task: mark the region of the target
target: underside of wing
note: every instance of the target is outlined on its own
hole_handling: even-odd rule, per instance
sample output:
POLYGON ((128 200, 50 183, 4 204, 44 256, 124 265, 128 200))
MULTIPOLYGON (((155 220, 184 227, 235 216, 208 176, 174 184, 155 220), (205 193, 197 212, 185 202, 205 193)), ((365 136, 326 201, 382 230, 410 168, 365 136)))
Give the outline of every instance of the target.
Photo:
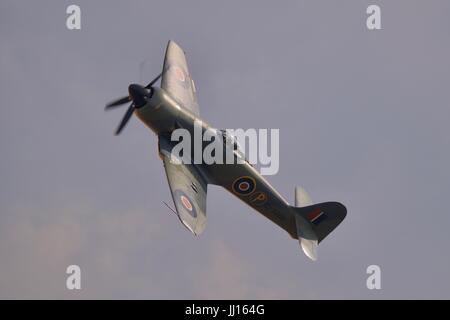
POLYGON ((177 214, 180 220, 193 234, 197 235, 201 234, 206 226, 206 209, 207 181, 202 175, 197 167, 191 164, 177 164, 172 161, 171 152, 173 145, 168 139, 161 136, 159 139, 159 149, 160 155, 163 161, 169 185, 177 214))
POLYGON ((163 70, 164 70, 161 82, 161 88, 163 89, 182 106, 197 116, 199 115, 199 109, 196 96, 196 89, 188 68, 187 62, 184 51, 173 41, 169 41, 166 51, 163 70))

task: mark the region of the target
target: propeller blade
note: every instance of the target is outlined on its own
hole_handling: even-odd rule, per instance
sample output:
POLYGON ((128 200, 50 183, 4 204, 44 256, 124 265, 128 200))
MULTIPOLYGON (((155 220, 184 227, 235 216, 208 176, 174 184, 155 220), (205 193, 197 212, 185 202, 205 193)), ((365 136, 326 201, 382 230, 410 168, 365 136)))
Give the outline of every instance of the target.
POLYGON ((144 88, 149 89, 163 76, 161 75, 164 75, 168 68, 167 65, 160 74, 154 79, 144 88))
POLYGON ((120 124, 115 133, 115 135, 119 135, 120 133, 123 129, 133 114, 135 108, 134 104, 131 104, 127 110, 120 124))
POLYGON ((113 107, 119 106, 123 104, 127 103, 131 101, 131 98, 128 96, 127 96, 115 100, 111 102, 106 105, 106 109, 109 109, 113 107))
POLYGON ((160 73, 157 77, 150 82, 145 88, 148 89, 150 89, 161 77, 163 73, 160 73))

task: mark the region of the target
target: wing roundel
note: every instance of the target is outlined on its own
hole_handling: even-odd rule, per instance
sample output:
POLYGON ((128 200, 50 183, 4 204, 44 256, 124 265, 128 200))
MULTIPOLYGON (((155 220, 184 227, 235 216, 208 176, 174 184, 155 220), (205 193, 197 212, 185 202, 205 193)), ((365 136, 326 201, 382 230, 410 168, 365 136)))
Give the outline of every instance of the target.
POLYGON ((162 136, 159 136, 159 144, 160 154, 163 161, 169 185, 176 210, 176 213, 183 225, 196 235, 201 234, 206 226, 206 208, 207 182, 197 167, 192 164, 176 164, 171 161, 171 151, 173 146, 169 140, 162 136))
POLYGON ((163 69, 164 71, 161 82, 161 88, 163 89, 183 107, 197 116, 199 115, 199 109, 195 91, 195 86, 189 71, 185 53, 178 44, 171 40, 167 46, 163 69))

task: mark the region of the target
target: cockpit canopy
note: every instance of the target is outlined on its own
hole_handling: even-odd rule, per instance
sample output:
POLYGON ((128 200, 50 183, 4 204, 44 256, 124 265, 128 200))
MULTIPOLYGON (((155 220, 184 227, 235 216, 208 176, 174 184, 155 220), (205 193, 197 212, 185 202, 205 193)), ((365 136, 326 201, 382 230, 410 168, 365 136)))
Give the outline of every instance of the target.
POLYGON ((244 152, 239 144, 237 139, 236 137, 225 130, 220 128, 219 132, 222 137, 224 145, 226 145, 230 148, 233 148, 233 151, 236 156, 244 160, 248 163, 249 163, 246 157, 244 152))

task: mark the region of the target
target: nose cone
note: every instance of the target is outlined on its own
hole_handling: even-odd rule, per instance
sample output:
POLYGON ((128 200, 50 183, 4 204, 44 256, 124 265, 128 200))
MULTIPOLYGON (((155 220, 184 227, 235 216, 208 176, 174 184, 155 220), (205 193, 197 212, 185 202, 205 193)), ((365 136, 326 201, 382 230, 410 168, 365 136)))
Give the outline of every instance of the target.
POLYGON ((138 108, 144 106, 147 102, 147 101, 150 97, 150 91, 144 87, 138 84, 131 84, 128 89, 129 90, 129 94, 133 101, 137 109, 138 108))

